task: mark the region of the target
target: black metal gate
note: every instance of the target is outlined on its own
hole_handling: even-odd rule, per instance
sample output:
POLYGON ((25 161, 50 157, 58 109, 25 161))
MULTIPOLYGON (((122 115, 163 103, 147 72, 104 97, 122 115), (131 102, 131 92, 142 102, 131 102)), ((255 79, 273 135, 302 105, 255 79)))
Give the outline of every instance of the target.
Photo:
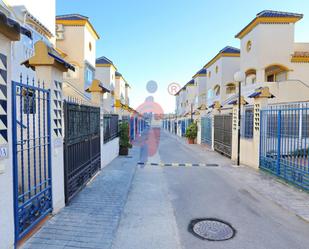
POLYGON ((230 114, 226 114, 224 115, 215 115, 214 118, 214 147, 215 151, 219 152, 224 155, 231 158, 232 135, 232 115, 230 114))
POLYGON ((65 134, 64 141, 64 160, 65 190, 65 199, 67 204, 71 200, 100 169, 100 108, 72 103, 64 102, 64 109, 65 134))

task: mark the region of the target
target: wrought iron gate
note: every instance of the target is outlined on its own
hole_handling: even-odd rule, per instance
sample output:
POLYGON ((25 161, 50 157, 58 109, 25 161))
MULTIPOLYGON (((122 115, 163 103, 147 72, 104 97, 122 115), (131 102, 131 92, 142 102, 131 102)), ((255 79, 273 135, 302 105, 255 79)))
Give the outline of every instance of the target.
POLYGON ((212 146, 212 118, 210 117, 202 117, 201 122, 201 140, 202 144, 206 144, 210 146, 212 146))
POLYGON ((215 115, 214 118, 214 149, 218 152, 219 152, 228 157, 231 157, 232 136, 232 115, 230 114, 226 114, 224 115, 215 115))
POLYGON ((287 181, 292 183, 306 190, 309 190, 309 104, 301 103, 299 104, 293 104, 282 106, 273 106, 267 109, 261 111, 261 128, 260 151, 260 168, 268 171, 287 181))
POLYGON ((23 238, 30 230, 52 211, 52 194, 50 141, 51 137, 50 120, 50 91, 39 85, 35 87, 34 80, 30 86, 27 78, 27 84, 12 82, 12 106, 13 144, 13 161, 14 183, 14 202, 15 224, 15 238, 16 242, 23 238))
POLYGON ((65 126, 64 149, 64 164, 65 186, 65 199, 67 204, 71 200, 100 169, 100 108, 77 104, 75 103, 64 102, 64 118, 65 126))

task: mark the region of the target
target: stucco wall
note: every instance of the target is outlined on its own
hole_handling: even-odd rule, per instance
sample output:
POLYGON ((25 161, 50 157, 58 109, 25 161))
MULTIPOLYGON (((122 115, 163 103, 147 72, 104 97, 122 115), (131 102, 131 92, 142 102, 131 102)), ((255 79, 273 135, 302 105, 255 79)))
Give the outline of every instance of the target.
MULTIPOLYGON (((12 164, 13 166, 12 157, 12 133, 11 112, 12 114, 11 105, 11 84, 8 84, 11 79, 10 67, 11 67, 10 55, 11 43, 7 38, 0 34, 0 54, 7 56, 7 92, 8 100, 7 104, 8 124, 7 128, 8 130, 8 143, 2 144, 0 146, 7 148, 8 157, 0 159, 0 242, 0 249, 4 249, 13 248, 14 238, 14 226, 13 193, 13 175, 12 164)), ((3 69, 2 64, 0 69, 3 69)))
POLYGON ((102 160, 101 164, 101 168, 103 168, 106 166, 119 155, 119 138, 116 138, 111 141, 101 146, 101 155, 102 160))
POLYGON ((30 13, 34 16, 44 25, 54 34, 55 34, 55 25, 56 5, 56 0, 46 0, 42 1, 34 0, 4 0, 11 6, 13 6, 24 5, 30 13))

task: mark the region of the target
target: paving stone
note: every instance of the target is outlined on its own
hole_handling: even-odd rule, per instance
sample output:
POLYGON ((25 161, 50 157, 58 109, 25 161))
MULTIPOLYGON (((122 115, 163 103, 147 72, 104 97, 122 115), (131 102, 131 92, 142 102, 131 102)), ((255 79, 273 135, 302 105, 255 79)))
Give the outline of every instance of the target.
POLYGON ((122 211, 124 207, 135 171, 138 160, 138 149, 134 147, 131 151, 133 158, 119 157, 109 165, 103 169, 101 173, 74 198, 71 203, 52 218, 30 239, 20 249, 76 249, 80 248, 91 249, 106 249, 110 248, 113 239, 118 226, 122 211))

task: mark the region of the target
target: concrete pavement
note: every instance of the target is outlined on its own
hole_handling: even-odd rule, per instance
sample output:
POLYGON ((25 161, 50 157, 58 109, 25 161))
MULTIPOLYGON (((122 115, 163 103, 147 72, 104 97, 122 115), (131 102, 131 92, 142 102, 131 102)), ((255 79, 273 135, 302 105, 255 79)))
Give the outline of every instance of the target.
POLYGON ((136 177, 133 181, 132 192, 129 196, 129 201, 126 206, 114 243, 114 248, 127 248, 146 249, 180 248, 197 249, 201 248, 248 249, 308 249, 309 239, 309 224, 275 202, 270 197, 276 193, 266 196, 262 193, 268 189, 259 185, 271 180, 273 187, 267 191, 285 192, 291 195, 293 201, 296 197, 303 201, 308 200, 308 195, 277 182, 270 177, 263 179, 254 170, 246 168, 231 168, 231 161, 215 153, 196 146, 187 146, 178 138, 161 131, 161 135, 158 153, 149 159, 152 163, 217 163, 220 167, 176 167, 142 166, 137 170, 136 177), (199 218, 219 218, 232 224, 237 231, 236 236, 231 240, 220 242, 212 242, 198 239, 187 230, 190 221, 199 218), (156 197, 151 198, 151 201, 145 201, 148 192, 156 191, 156 197), (177 222, 178 236, 175 235, 173 226, 166 224, 173 224, 177 222), (180 245, 171 247, 167 241, 176 244, 179 236, 180 245), (161 226, 156 223, 156 219, 162 220, 161 226), (161 192, 166 198, 158 198, 161 192), (153 181, 158 183, 155 189, 153 181), (162 213, 162 207, 165 207, 166 211, 162 213), (154 241, 162 242, 155 245, 154 241), (163 222, 168 213, 168 219, 163 222), (147 186, 152 182, 152 187, 147 186), (170 234, 167 239, 165 234, 170 234))
POLYGON ((120 219, 128 194, 139 157, 138 156, 139 151, 134 147, 130 152, 132 157, 119 157, 101 171, 99 175, 91 182, 74 198, 70 204, 53 217, 29 240, 20 248, 25 249, 109 249, 117 229, 120 219))

